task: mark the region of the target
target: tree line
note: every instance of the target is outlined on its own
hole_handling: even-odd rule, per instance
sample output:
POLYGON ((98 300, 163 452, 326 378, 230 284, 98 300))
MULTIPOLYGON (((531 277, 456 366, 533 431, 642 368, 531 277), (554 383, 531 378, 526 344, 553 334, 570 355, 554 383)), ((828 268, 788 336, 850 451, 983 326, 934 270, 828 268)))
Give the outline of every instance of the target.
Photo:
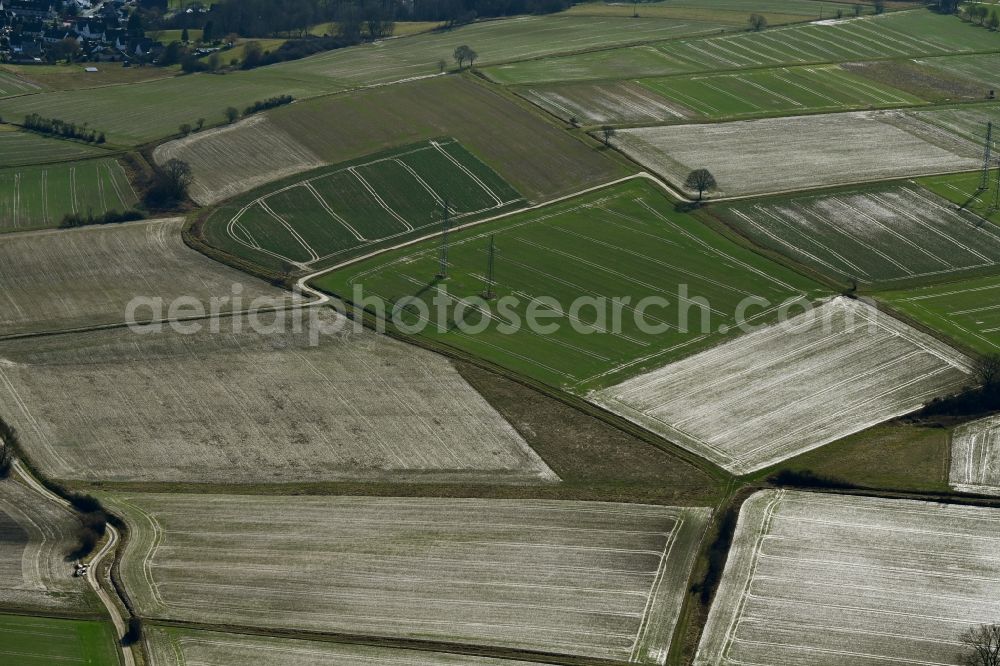
POLYGON ((23 124, 24 129, 43 134, 64 138, 80 140, 90 143, 102 144, 106 142, 105 133, 89 128, 85 125, 81 126, 74 123, 54 118, 45 118, 36 113, 26 115, 23 124))

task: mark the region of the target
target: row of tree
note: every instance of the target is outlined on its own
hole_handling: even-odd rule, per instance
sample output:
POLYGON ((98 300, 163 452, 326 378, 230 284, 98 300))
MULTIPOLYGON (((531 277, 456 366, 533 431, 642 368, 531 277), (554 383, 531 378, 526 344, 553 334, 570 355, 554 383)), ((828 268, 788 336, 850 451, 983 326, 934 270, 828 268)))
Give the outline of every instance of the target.
POLYGON ((106 142, 105 133, 89 128, 85 125, 81 126, 74 123, 52 118, 45 118, 35 112, 26 116, 23 123, 25 129, 39 133, 70 139, 74 139, 92 143, 102 144, 106 142))
POLYGON ((990 8, 983 4, 975 3, 975 4, 961 7, 960 16, 963 20, 969 21, 988 28, 995 31, 1000 27, 1000 15, 998 15, 996 8, 990 8))

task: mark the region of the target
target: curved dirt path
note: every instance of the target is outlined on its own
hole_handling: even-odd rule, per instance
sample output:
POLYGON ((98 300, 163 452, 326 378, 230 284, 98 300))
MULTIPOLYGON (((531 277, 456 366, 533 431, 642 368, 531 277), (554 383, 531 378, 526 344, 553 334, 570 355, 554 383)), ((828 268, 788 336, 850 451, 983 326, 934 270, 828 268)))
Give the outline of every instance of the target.
MULTIPOLYGON (((91 557, 86 578, 92 588, 106 608, 119 637, 124 636, 127 630, 127 625, 111 595, 102 587, 96 572, 100 563, 108 554, 113 552, 119 541, 119 534, 116 528, 108 523, 107 528, 108 538, 102 548, 91 557)), ((12 466, 17 475, 31 488, 48 500, 68 508, 72 509, 72 505, 46 488, 25 469, 18 459, 14 459, 12 466)), ((118 646, 124 666, 137 666, 131 646, 123 646, 119 641, 118 646)))

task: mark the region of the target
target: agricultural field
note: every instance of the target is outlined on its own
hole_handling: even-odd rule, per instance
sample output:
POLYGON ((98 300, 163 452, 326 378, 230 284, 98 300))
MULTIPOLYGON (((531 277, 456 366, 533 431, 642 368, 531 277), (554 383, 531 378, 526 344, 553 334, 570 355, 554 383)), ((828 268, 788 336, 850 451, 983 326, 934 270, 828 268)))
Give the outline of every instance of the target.
POLYGON ((258 154, 257 146, 270 143, 264 132, 280 132, 292 138, 281 151, 315 155, 327 165, 345 163, 410 144, 448 137, 455 139, 527 198, 538 201, 570 193, 626 175, 626 169, 603 152, 571 135, 529 108, 482 84, 462 77, 451 76, 378 88, 297 103, 268 113, 266 124, 240 123, 228 136, 229 163, 242 162, 241 179, 227 176, 232 168, 215 154, 212 141, 202 149, 199 134, 184 147, 183 155, 191 161, 196 176, 213 173, 203 185, 196 182, 194 190, 226 188, 226 192, 246 190, 249 182, 272 181, 277 170, 258 154))
POLYGON ((952 488, 958 491, 991 495, 1000 495, 1000 417, 992 416, 957 427, 952 434, 952 459, 949 480, 952 488))
POLYGON ((838 65, 849 72, 879 85, 885 85, 908 93, 927 102, 940 103, 981 100, 985 99, 986 91, 982 85, 953 73, 926 66, 927 62, 933 60, 948 60, 951 55, 932 59, 891 60, 845 63, 838 65))
POLYGON ((637 81, 612 81, 614 82, 580 83, 514 89, 519 95, 559 118, 568 121, 576 120, 583 125, 656 123, 674 120, 693 119, 697 114, 684 106, 653 93, 637 81))
POLYGON ((997 188, 1000 183, 1000 171, 991 168, 988 175, 986 190, 980 189, 982 182, 982 171, 923 178, 917 181, 922 187, 955 204, 959 208, 973 213, 980 217, 1000 224, 1000 195, 997 188))
POLYGON ((612 143, 634 160, 677 184, 683 183, 689 172, 698 168, 708 168, 719 184, 715 197, 769 193, 817 187, 974 169, 982 164, 981 149, 975 143, 908 114, 895 111, 863 111, 695 125, 680 125, 619 130, 612 143))
MULTIPOLYGON (((628 2, 586 2, 575 5, 564 13, 573 16, 617 17, 632 17, 634 12, 645 18, 710 21, 744 27, 751 12, 764 15, 769 25, 807 21, 832 17, 839 8, 846 15, 853 15, 853 2, 816 2, 812 0, 670 0, 656 2, 643 2, 637 6, 628 2)), ((870 13, 872 8, 865 6, 865 13, 870 13)))
POLYGON ((171 619, 318 630, 382 637, 415 638, 657 664, 663 664, 710 510, 631 504, 514 500, 334 497, 263 497, 218 495, 132 494, 103 496, 135 525, 120 567, 125 585, 143 615, 171 619))
POLYGON ((756 201, 713 209, 713 213, 757 245, 782 254, 841 283, 849 280, 866 285, 888 285, 898 280, 938 279, 975 269, 991 269, 1000 263, 1000 229, 965 209, 957 209, 952 203, 918 187, 905 185, 886 188, 834 194, 808 195, 772 201, 756 201))
POLYGON ((159 145, 153 152, 155 161, 161 165, 172 159, 179 159, 191 165, 193 179, 189 195, 197 203, 203 206, 215 204, 269 182, 322 166, 323 161, 272 122, 267 115, 256 115, 237 123, 199 133, 159 145))
POLYGON ((205 119, 207 128, 225 123, 225 108, 232 106, 240 110, 257 101, 280 95, 291 95, 297 99, 343 90, 345 86, 322 76, 286 73, 282 64, 253 70, 216 74, 206 73, 160 79, 129 85, 111 85, 88 89, 52 91, 0 100, 0 117, 19 119, 32 113, 89 126, 106 134, 109 143, 119 145, 137 145, 177 135, 181 124, 195 125, 199 118, 205 119))
MULTIPOLYGON (((180 237, 184 219, 174 218, 75 229, 12 233, 0 235, 0 282, 5 286, 0 292, 0 337, 125 323, 127 304, 134 299, 163 299, 161 318, 167 316, 172 302, 179 297, 195 298, 208 309, 212 298, 241 298, 246 309, 257 297, 283 303, 290 301, 291 294, 207 258, 186 246, 180 237)), ((135 310, 135 321, 147 321, 155 315, 152 305, 135 310)), ((219 301, 218 312, 230 312, 233 308, 233 302, 219 301)), ((180 309, 177 314, 187 314, 190 309, 180 309)))
POLYGON ((118 666, 120 657, 115 646, 116 640, 111 626, 105 622, 10 615, 0 615, 0 632, 3 636, 0 646, 0 662, 22 666, 51 666, 56 663, 68 666, 118 666))
POLYGON ((590 395, 590 399, 736 474, 747 474, 909 412, 970 382, 971 360, 934 339, 855 300, 839 297, 821 306, 767 327, 749 327, 745 336, 590 395))
POLYGON ((139 83, 153 79, 167 78, 176 75, 179 71, 179 67, 123 67, 121 63, 102 62, 100 63, 48 64, 19 65, 15 64, 0 64, 0 98, 10 96, 29 94, 59 90, 72 90, 111 85, 139 83), (86 72, 85 67, 97 67, 98 72, 86 72))
POLYGON ((519 194, 454 140, 444 139, 408 146, 351 164, 309 172, 306 178, 290 180, 222 208, 215 213, 214 226, 225 226, 227 238, 215 245, 231 253, 255 259, 262 254, 305 268, 328 265, 372 249, 427 234, 441 229, 447 205, 452 227, 508 209, 523 201, 519 194))
POLYGON ((944 335, 965 348, 984 354, 992 354, 1000 351, 1000 308, 997 304, 997 296, 1000 292, 1000 276, 985 276, 906 290, 880 292, 876 296, 897 311, 923 325, 944 335))
MULTIPOLYGON (((81 524, 75 515, 61 506, 41 499, 36 492, 11 478, 0 480, 0 607, 35 611, 94 612, 97 604, 85 579, 71 577, 72 566, 65 558, 77 545, 77 534, 81 524)), ((3 647, 0 647, 0 662, 3 662, 3 647)))
POLYGON ((912 106, 923 104, 922 100, 897 89, 867 81, 835 65, 752 70, 751 71, 644 80, 641 84, 656 94, 672 102, 683 105, 708 119, 734 119, 744 116, 752 116, 871 108, 912 106))
POLYGON ((41 166, 15 167, 0 170, 0 233, 58 226, 66 214, 101 215, 108 211, 124 212, 136 206, 138 198, 121 164, 115 158, 75 162, 66 162, 41 166))
POLYGON ((722 581, 714 601, 695 661, 698 666, 757 663, 829 665, 889 663, 959 664, 960 634, 973 625, 995 621, 1000 582, 996 553, 1000 515, 996 509, 877 498, 767 490, 752 495, 743 505, 722 581))
POLYGON ((685 37, 631 47, 537 59, 486 67, 482 70, 493 81, 503 84, 537 84, 549 82, 664 76, 689 73, 809 64, 851 62, 908 57, 960 54, 997 50, 997 40, 991 32, 961 22, 954 17, 937 15, 924 9, 874 17, 782 27, 761 32, 746 32, 695 38, 685 37))
POLYGON ((8 125, 0 125, 0 168, 15 166, 26 166, 54 162, 67 161, 105 155, 107 151, 98 147, 80 142, 67 140, 49 138, 26 131, 19 131, 8 125))
POLYGON ((982 98, 988 89, 1000 90, 1000 53, 984 53, 980 54, 924 59, 918 62, 925 67, 980 84, 982 98))
POLYGON ((622 82, 575 83, 514 88, 518 94, 564 120, 576 119, 583 125, 679 122, 694 118, 718 120, 768 115, 923 105, 925 101, 903 91, 856 76, 838 65, 816 65, 713 74, 646 79, 622 82))
POLYGON ((825 294, 817 284, 714 233, 691 216, 674 210, 673 203, 645 179, 634 180, 497 220, 450 235, 448 279, 438 280, 440 241, 436 239, 375 257, 319 278, 316 286, 345 298, 378 297, 398 311, 400 323, 428 339, 450 345, 554 386, 582 394, 673 360, 723 340, 732 327, 738 303, 749 297, 767 300, 769 307, 754 312, 754 321, 769 320, 783 301, 825 294), (490 236, 495 238, 496 307, 482 300, 490 236))
POLYGON ((220 666, 369 666, 374 663, 383 666, 529 666, 539 663, 416 650, 400 649, 319 641, 298 640, 152 626, 143 629, 152 652, 151 666, 176 666, 180 664, 197 664, 220 666))
POLYGON ((5 68, 0 68, 0 98, 37 92, 43 89, 40 85, 21 77, 5 68))
POLYGON ((0 404, 10 405, 4 417, 18 429, 28 458, 50 477, 89 481, 199 482, 255 484, 332 481, 382 481, 548 483, 559 480, 506 421, 457 374, 445 358, 360 330, 326 308, 186 323, 182 327, 149 327, 142 333, 121 329, 0 342, 0 404))
MULTIPOLYGON (((995 130, 1000 131, 1000 103, 985 103, 983 104, 973 104, 951 107, 940 107, 929 109, 917 109, 896 117, 905 119, 914 118, 921 124, 928 126, 934 134, 941 135, 945 144, 949 141, 948 137, 959 137, 971 142, 977 146, 981 164, 988 122, 992 121, 995 130)), ((995 145, 998 138, 995 133, 992 138, 995 145)), ((929 130, 922 129, 917 132, 926 132, 929 130)))
POLYGON ((721 24, 711 21, 681 21, 624 17, 587 17, 561 13, 542 16, 523 16, 501 20, 479 22, 452 30, 330 51, 292 64, 286 69, 294 74, 319 75, 351 86, 380 84, 421 76, 439 74, 438 60, 445 59, 453 67, 451 57, 456 44, 469 44, 479 53, 478 66, 530 59, 562 52, 577 52, 623 44, 629 44, 720 32, 721 24))
POLYGON ((444 137, 453 137, 530 200, 537 201, 571 193, 626 175, 628 171, 599 151, 502 94, 474 81, 452 76, 319 99, 275 110, 271 117, 272 122, 330 165, 345 162, 404 145, 444 137), (341 119, 339 123, 327 123, 330 117, 341 119))
POLYGON ((107 132, 109 143, 132 145, 174 136, 182 123, 194 124, 201 117, 209 127, 224 123, 224 111, 229 105, 241 109, 258 100, 284 94, 300 99, 367 86, 381 85, 414 78, 437 76, 441 59, 453 67, 452 54, 457 43, 471 44, 479 54, 478 64, 502 62, 556 53, 718 31, 719 24, 635 19, 614 20, 556 15, 552 16, 529 16, 477 23, 442 33, 429 33, 334 50, 300 60, 244 71, 221 74, 206 73, 155 80, 135 85, 115 85, 83 90, 57 91, 0 99, 0 117, 21 118, 31 113, 76 122, 107 132))

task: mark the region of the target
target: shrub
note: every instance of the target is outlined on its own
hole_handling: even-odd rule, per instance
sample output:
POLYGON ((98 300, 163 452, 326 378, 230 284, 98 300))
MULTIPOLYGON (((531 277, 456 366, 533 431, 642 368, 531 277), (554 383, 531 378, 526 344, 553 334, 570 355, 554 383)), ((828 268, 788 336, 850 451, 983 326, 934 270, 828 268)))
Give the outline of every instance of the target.
POLYGON ((70 213, 65 215, 59 225, 60 228, 73 228, 94 225, 99 225, 119 223, 144 219, 144 214, 135 210, 130 210, 124 212, 112 211, 108 211, 103 214, 95 216, 91 212, 84 216, 78 213, 70 213))

